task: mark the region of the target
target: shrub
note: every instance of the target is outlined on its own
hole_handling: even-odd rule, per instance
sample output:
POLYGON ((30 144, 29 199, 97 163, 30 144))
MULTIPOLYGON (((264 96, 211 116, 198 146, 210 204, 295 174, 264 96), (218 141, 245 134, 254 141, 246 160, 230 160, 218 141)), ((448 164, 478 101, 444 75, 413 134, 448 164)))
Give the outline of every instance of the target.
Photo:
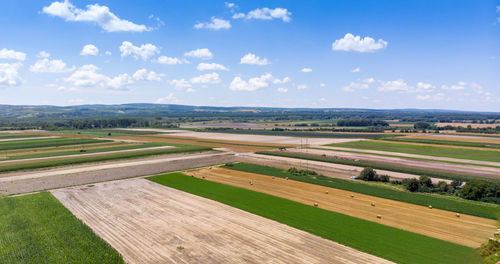
POLYGON ((362 170, 358 178, 362 180, 369 181, 374 181, 378 180, 378 176, 374 170, 372 169, 374 168, 367 167, 362 170))

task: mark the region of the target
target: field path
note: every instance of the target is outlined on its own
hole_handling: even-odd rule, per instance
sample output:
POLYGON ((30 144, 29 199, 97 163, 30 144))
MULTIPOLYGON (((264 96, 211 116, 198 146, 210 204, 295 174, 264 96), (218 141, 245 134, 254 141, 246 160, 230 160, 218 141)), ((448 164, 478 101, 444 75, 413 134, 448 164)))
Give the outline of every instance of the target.
POLYGON ((216 167, 185 172, 185 174, 217 182, 244 188, 284 198, 313 206, 317 202, 319 207, 325 209, 409 231, 471 247, 476 248, 489 239, 497 229, 497 224, 495 220, 462 214, 459 218, 454 212, 437 209, 430 209, 426 207, 357 193, 349 191, 275 177, 232 170, 216 167), (377 215, 382 215, 381 219, 377 219, 377 215), (370 205, 373 201, 375 206, 370 205), (356 196, 351 197, 352 193, 356 196))
POLYGON ((67 207, 70 211, 119 252, 127 263, 392 263, 385 260, 293 228, 283 224, 207 199, 154 183, 143 178, 98 184, 92 187, 78 187, 51 191, 53 195, 67 207))
POLYGON ((0 139, 0 142, 17 141, 34 140, 51 139, 60 138, 62 137, 56 136, 45 136, 41 137, 35 137, 17 138, 12 138, 0 139))

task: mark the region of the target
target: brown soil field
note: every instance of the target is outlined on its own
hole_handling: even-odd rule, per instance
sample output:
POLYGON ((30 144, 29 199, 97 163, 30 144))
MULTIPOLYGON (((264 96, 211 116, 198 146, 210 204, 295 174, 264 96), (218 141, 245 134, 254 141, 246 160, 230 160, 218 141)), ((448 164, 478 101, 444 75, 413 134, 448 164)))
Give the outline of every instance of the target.
POLYGON ((259 216, 207 199, 154 183, 144 179, 136 179, 98 184, 91 187, 78 187, 51 191, 53 195, 77 217, 87 225, 98 235, 119 252, 127 263, 343 263, 392 263, 383 259, 373 256, 259 216))
POLYGON ((460 127, 458 126, 464 127, 468 127, 469 125, 473 128, 486 128, 490 127, 491 128, 495 128, 496 126, 500 126, 500 123, 492 124, 481 124, 475 123, 477 124, 471 123, 435 123, 436 126, 439 127, 451 126, 456 127, 460 127))
MULTIPOLYGON (((34 149, 24 149, 4 151, 0 152, 2 155, 11 156, 25 155, 45 153, 52 153, 57 152, 70 151, 82 149, 82 145, 75 145, 71 146, 51 147, 38 148, 34 149)), ((96 149, 112 147, 117 147, 135 145, 131 143, 125 143, 113 142, 111 143, 98 143, 84 144, 83 148, 87 150, 92 149, 96 149)))
POLYGON ((489 239, 497 229, 497 222, 494 220, 467 215, 456 216, 454 212, 440 210, 372 196, 311 184, 269 176, 226 169, 217 167, 189 171, 184 174, 200 177, 204 176, 208 180, 244 188, 284 198, 313 206, 317 202, 319 207, 325 209, 409 231, 444 240, 471 247, 476 248, 489 239), (381 214, 381 219, 376 217, 381 214), (351 197, 352 193, 356 196, 351 197))
POLYGON ((78 185, 142 176, 151 175, 166 172, 226 163, 234 161, 235 157, 229 154, 221 152, 211 151, 207 152, 184 154, 174 154, 127 160, 95 163, 61 167, 36 171, 24 172, 17 172, 0 174, 0 195, 9 195, 27 193, 78 185))
POLYGON ((308 154, 320 156, 324 154, 328 157, 336 156, 353 160, 359 159, 365 161, 377 162, 385 164, 397 165, 406 167, 428 169, 451 172, 463 174, 467 174, 471 176, 478 176, 488 178, 494 178, 496 179, 500 178, 500 168, 489 167, 474 165, 464 165, 451 163, 420 160, 400 157, 392 157, 377 155, 346 152, 331 150, 309 149, 305 152, 304 150, 296 149, 287 150, 293 152, 308 153, 308 154))
POLYGON ((408 145, 425 146, 443 147, 450 148, 465 149, 478 150, 497 151, 499 151, 500 153, 500 148, 490 148, 478 147, 458 146, 448 145, 432 144, 424 143, 406 142, 392 141, 380 140, 375 141, 377 142, 393 144, 404 144, 408 145))
POLYGON ((453 141, 470 142, 485 143, 500 144, 500 137, 483 137, 475 135, 466 136, 462 135, 451 135, 431 134, 412 134, 405 137, 410 138, 423 139, 444 140, 453 141))

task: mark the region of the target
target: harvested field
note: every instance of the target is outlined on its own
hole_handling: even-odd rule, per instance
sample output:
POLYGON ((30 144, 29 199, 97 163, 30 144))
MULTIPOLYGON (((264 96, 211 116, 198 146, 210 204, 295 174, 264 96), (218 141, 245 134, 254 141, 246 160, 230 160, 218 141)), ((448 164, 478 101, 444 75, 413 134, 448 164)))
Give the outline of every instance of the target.
POLYGON ((105 162, 97 164, 78 165, 74 166, 55 169, 33 172, 21 172, 0 174, 0 195, 11 195, 65 187, 106 181, 140 176, 157 174, 163 172, 179 170, 224 163, 234 161, 234 156, 218 152, 203 152, 205 153, 182 154, 173 154, 132 160, 105 162))
POLYGON ((222 128, 243 129, 271 129, 271 128, 265 125, 253 123, 195 123, 193 124, 187 124, 181 125, 181 128, 194 128, 198 129, 213 128, 222 128))
POLYGON ((376 162, 392 165, 408 167, 410 168, 427 169, 438 171, 450 172, 455 173, 494 179, 500 179, 500 168, 487 167, 472 165, 466 165, 442 162, 437 162, 413 159, 375 155, 330 150, 308 149, 306 154, 304 150, 293 149, 286 152, 291 152, 312 155, 320 157, 324 154, 328 157, 332 157, 335 156, 345 158, 352 160, 356 160, 358 159, 363 161, 376 162))
POLYGON ((403 137, 406 138, 424 139, 445 140, 453 141, 468 142, 489 143, 496 144, 500 144, 500 137, 475 136, 473 135, 469 136, 459 135, 453 135, 433 134, 414 134, 403 137))
POLYGON ((496 126, 500 126, 500 123, 490 124, 471 123, 442 123, 439 122, 434 124, 438 127, 442 127, 449 126, 457 127, 461 126, 462 127, 466 127, 470 126, 473 128, 495 128, 496 126))
POLYGON ((270 220, 220 203, 141 179, 98 184, 92 187, 79 187, 52 191, 53 195, 57 198, 74 214, 119 252, 127 263, 303 263, 390 263, 390 262, 270 220))
POLYGON ((353 192, 279 178, 273 178, 268 176, 214 167, 190 171, 185 173, 200 178, 204 177, 208 180, 231 185, 269 194, 310 205, 317 203, 319 207, 325 209, 413 232, 467 246, 477 248, 496 232, 497 227, 495 220, 466 215, 457 216, 452 212, 390 200, 356 193, 355 197, 351 197, 353 192), (382 215, 381 219, 377 219, 377 215, 382 215), (248 181, 253 182, 251 186, 248 181))

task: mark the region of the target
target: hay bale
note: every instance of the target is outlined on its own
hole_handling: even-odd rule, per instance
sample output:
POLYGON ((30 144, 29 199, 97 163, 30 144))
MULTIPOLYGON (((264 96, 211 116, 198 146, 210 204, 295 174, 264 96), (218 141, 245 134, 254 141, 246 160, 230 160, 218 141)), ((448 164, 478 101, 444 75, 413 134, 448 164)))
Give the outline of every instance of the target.
POLYGON ((328 190, 324 192, 327 194, 330 192, 328 190))
POLYGON ((351 198, 354 198, 356 196, 353 194, 351 194, 351 198))
POLYGON ((249 181, 250 185, 253 185, 253 181, 251 180, 249 181))
POLYGON ((431 209, 433 208, 432 205, 429 205, 428 208, 431 209))
POLYGON ((285 180, 288 180, 288 177, 286 177, 285 180))
POLYGON ((377 214, 377 218, 380 219, 383 217, 379 214, 378 216, 377 214))
POLYGON ((456 217, 460 217, 460 213, 456 213, 456 217))
POLYGON ((272 180, 273 179, 276 177, 272 176, 272 180))
POLYGON ((375 203, 373 202, 372 201, 371 206, 375 206, 375 203))
POLYGON ((318 207, 318 203, 314 203, 314 206, 317 207, 318 207))
POLYGON ((205 179, 205 176, 203 174, 202 178, 205 179))

